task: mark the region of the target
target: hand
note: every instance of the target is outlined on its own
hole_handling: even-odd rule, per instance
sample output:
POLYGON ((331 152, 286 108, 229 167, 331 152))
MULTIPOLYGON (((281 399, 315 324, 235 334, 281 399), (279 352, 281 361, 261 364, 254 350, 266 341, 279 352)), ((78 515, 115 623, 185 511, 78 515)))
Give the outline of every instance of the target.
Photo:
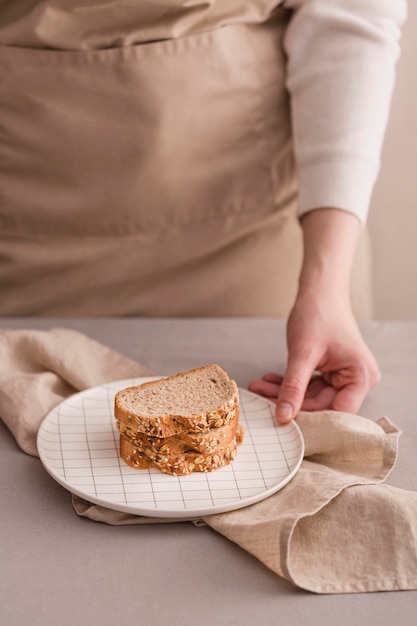
POLYGON ((300 410, 310 411, 328 409, 357 413, 367 393, 380 379, 379 369, 374 358, 363 340, 347 300, 343 302, 339 297, 333 299, 318 297, 313 293, 304 293, 298 296, 297 301, 290 315, 287 326, 288 360, 284 377, 274 373, 265 374, 261 380, 256 380, 249 385, 249 389, 273 400, 277 405, 276 415, 279 422, 285 423, 294 418, 300 410))

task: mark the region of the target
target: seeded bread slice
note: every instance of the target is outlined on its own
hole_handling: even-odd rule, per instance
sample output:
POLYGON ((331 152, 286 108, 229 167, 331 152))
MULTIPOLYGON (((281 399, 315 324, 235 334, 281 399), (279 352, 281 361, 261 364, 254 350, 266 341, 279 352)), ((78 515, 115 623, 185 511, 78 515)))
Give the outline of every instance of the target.
POLYGON ((238 390, 235 382, 229 378, 226 372, 217 365, 212 364, 125 389, 118 392, 115 397, 115 417, 117 421, 127 426, 134 432, 140 432, 153 437, 168 437, 186 432, 202 433, 231 423, 235 417, 238 401, 238 390))
POLYGON ((237 440, 235 437, 232 443, 219 449, 216 453, 204 455, 198 452, 186 452, 182 454, 165 454, 161 452, 156 452, 149 448, 141 449, 122 435, 120 435, 120 456, 127 464, 136 469, 145 469, 154 467, 167 474, 176 475, 187 475, 193 472, 210 472, 225 466, 229 464, 236 457, 237 451, 237 440))
POLYGON ((118 429, 131 443, 136 444, 142 449, 147 447, 153 449, 156 453, 160 451, 164 451, 170 454, 181 454, 185 452, 195 451, 204 454, 214 453, 219 448, 231 444, 236 435, 239 419, 239 408, 235 408, 235 415, 231 422, 220 427, 216 428, 212 428, 206 432, 200 433, 190 432, 186 433, 182 433, 168 437, 154 437, 140 432, 136 432, 121 422, 116 422, 118 429))

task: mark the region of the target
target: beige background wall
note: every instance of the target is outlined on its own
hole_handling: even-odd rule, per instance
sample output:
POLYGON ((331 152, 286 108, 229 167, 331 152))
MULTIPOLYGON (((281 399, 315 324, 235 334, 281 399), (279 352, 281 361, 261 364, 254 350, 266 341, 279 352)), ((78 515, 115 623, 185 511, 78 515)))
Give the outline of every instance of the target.
POLYGON ((403 33, 401 58, 398 65, 396 86, 393 99, 392 109, 382 156, 382 165, 378 181, 374 191, 369 220, 370 231, 373 248, 374 266, 374 283, 375 319, 417 319, 417 4, 416 0, 409 0, 409 17, 403 33))

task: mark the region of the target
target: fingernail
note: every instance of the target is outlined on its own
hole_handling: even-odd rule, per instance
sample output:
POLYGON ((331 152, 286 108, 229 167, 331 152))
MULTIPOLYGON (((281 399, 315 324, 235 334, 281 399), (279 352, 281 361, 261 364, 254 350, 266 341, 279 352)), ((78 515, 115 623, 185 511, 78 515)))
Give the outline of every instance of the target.
POLYGON ((284 422, 288 422, 292 419, 293 415, 293 408, 291 404, 287 402, 282 402, 277 405, 276 414, 278 421, 284 422))

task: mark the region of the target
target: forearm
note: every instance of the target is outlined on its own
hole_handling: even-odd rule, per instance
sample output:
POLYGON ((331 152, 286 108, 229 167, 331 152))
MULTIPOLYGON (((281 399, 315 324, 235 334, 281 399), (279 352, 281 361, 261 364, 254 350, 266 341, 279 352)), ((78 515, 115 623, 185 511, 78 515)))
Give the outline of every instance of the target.
POLYGON ((357 240, 361 230, 361 225, 356 216, 349 212, 330 208, 323 208, 307 212, 301 219, 304 243, 304 257, 299 282, 299 296, 311 295, 316 298, 339 299, 345 304, 349 296, 350 276, 357 240))

